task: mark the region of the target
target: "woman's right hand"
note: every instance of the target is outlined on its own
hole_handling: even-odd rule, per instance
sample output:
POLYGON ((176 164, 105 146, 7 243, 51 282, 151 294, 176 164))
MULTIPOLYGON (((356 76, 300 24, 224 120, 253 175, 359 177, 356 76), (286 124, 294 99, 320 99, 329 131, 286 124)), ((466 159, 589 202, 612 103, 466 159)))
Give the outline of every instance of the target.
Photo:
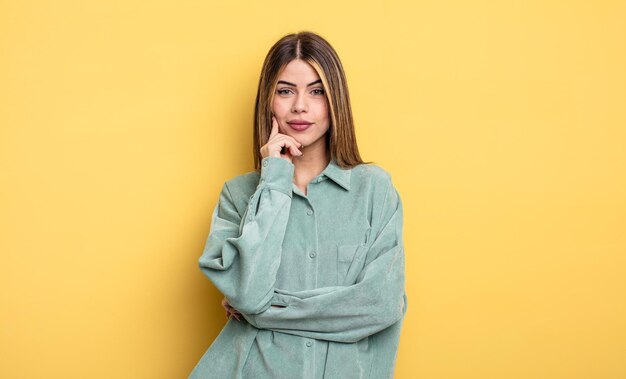
POLYGON ((238 321, 240 321, 241 313, 229 304, 229 303, 225 296, 221 302, 221 304, 225 310, 227 319, 231 317, 229 316, 233 316, 238 321))
POLYGON ((279 133, 278 123, 275 117, 272 115, 272 129, 267 143, 261 147, 260 151, 262 158, 269 157, 267 156, 284 158, 291 162, 293 156, 301 156, 302 152, 298 149, 303 145, 292 137, 285 134, 279 133), (283 146, 285 149, 285 154, 281 153, 283 146))

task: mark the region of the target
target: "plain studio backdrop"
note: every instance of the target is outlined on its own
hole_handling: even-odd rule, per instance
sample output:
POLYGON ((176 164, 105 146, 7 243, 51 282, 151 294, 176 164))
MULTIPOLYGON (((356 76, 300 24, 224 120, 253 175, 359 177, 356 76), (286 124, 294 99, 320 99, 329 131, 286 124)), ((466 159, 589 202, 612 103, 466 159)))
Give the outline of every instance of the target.
POLYGON ((404 203, 408 306, 396 366, 396 379, 614 379, 626 377, 626 79, 626 2, 622 1, 248 1, 126 1, 3 0, 0 7, 0 378, 172 379, 185 378, 226 322, 220 295, 197 267, 220 188, 227 178, 252 170, 252 116, 258 78, 265 53, 277 39, 289 32, 309 29, 329 39, 343 60, 352 97, 359 147, 365 160, 372 160, 391 172, 404 203))

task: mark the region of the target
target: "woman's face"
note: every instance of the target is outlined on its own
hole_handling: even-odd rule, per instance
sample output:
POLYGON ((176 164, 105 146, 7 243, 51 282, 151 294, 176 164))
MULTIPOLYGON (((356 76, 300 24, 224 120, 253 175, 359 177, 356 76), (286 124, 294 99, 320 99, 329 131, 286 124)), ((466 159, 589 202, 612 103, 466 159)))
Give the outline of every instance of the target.
POLYGON ((272 104, 272 112, 278 121, 280 133, 289 135, 302 144, 304 148, 319 146, 326 148, 325 134, 329 128, 329 112, 327 99, 319 76, 312 66, 300 59, 295 59, 286 65, 279 74, 278 81, 272 104))

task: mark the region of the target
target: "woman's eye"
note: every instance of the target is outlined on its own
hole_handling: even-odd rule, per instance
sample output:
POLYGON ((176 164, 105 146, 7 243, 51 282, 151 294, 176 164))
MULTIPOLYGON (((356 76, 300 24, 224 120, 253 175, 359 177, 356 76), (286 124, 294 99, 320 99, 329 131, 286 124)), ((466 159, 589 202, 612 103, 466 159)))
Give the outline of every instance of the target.
POLYGON ((322 95, 324 94, 324 90, 322 89, 315 89, 311 92, 313 92, 313 94, 318 95, 322 95))
POLYGON ((287 94, 292 91, 289 89, 279 89, 278 91, 277 89, 277 93, 281 95, 287 94))

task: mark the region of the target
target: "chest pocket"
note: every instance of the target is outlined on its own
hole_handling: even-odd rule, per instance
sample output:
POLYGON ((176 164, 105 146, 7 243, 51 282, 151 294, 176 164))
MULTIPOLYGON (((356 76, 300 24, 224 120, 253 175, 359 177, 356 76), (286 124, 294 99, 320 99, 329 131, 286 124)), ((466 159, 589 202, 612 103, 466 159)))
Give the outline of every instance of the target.
POLYGON ((352 244, 348 245, 337 245, 337 281, 338 285, 348 286, 349 285, 355 284, 356 280, 364 265, 367 246, 364 244, 352 244))

